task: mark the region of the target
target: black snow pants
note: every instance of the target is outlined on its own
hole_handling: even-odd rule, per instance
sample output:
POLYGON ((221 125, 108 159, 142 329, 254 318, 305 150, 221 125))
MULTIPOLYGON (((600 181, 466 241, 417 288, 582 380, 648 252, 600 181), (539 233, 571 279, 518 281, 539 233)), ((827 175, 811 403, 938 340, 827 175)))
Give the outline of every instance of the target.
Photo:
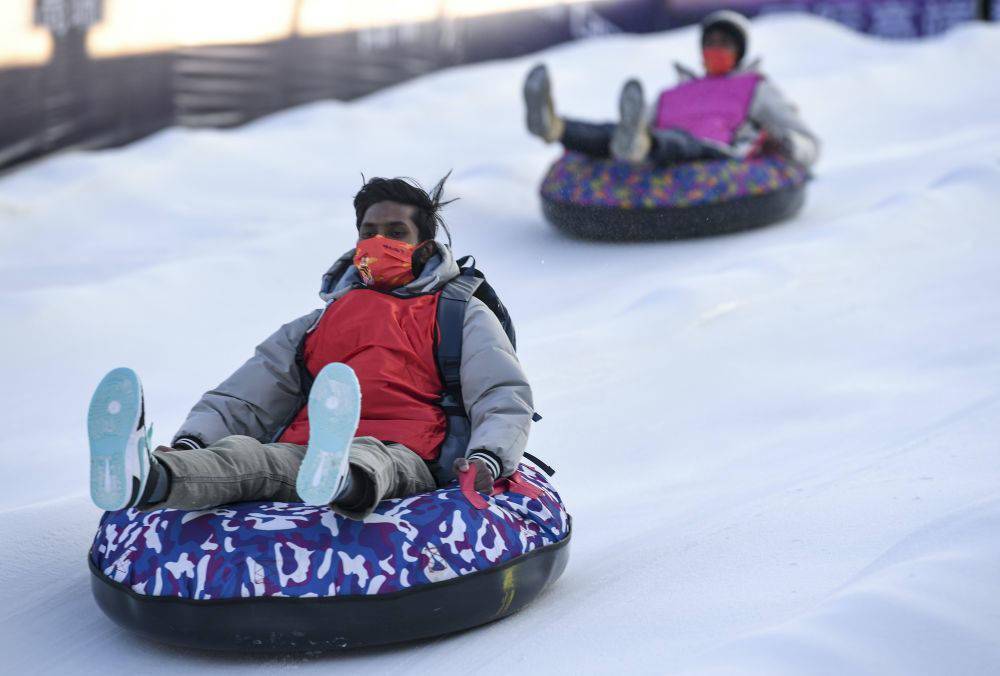
MULTIPOLYGON (((650 131, 652 143, 648 158, 658 165, 666 165, 702 159, 718 159, 728 157, 722 151, 705 143, 683 130, 671 129, 655 129, 650 131)), ((567 150, 578 152, 597 158, 610 158, 610 142, 616 125, 612 123, 594 123, 570 119, 564 119, 565 129, 560 141, 567 150)))

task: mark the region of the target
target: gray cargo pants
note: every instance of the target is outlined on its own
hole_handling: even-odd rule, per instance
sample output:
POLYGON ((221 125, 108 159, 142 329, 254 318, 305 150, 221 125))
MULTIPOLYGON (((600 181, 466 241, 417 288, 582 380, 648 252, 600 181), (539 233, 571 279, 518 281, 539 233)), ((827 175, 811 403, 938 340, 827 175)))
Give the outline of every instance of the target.
MULTIPOLYGON (((172 508, 190 510, 209 509, 223 504, 246 501, 270 501, 297 502, 296 480, 300 464, 306 452, 306 446, 287 443, 264 444, 250 437, 235 435, 224 438, 210 447, 190 450, 175 450, 159 447, 153 454, 171 473, 170 490, 165 500, 151 509, 172 508)), ((360 519, 370 514, 382 499, 408 496, 436 489, 436 483, 424 460, 405 446, 395 443, 384 443, 372 437, 356 437, 350 446, 349 459, 351 467, 370 480, 374 488, 374 499, 360 508, 347 510, 337 505, 330 505, 335 511, 350 518, 360 519)))

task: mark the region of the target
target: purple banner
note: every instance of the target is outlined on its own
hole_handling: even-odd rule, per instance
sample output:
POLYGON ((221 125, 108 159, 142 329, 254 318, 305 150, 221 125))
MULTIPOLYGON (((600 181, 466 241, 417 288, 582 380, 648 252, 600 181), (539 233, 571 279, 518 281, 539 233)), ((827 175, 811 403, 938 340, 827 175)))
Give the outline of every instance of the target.
MULTIPOLYGON (((859 31, 890 38, 911 38, 938 34, 959 23, 980 18, 980 0, 746 0, 722 3, 711 0, 669 0, 669 7, 679 18, 686 19, 702 16, 715 9, 725 7, 735 9, 750 16, 784 12, 806 12, 827 18, 859 31)), ((995 9, 1000 0, 993 0, 995 9)))

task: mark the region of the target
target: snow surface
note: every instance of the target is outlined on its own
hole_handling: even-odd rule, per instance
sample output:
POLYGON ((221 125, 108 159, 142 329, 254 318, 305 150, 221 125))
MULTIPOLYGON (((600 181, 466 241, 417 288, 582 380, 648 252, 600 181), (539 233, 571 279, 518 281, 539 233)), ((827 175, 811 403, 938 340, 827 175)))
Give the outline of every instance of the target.
MULTIPOLYGON (((538 56, 442 72, 350 104, 325 102, 277 115, 235 132, 168 130, 123 150, 55 156, 0 179, 0 311, 4 320, 0 516, 0 653, 5 673, 176 673, 182 670, 273 670, 441 673, 544 670, 548 673, 977 674, 1000 673, 1000 227, 1000 29, 970 25, 921 43, 879 42, 813 18, 785 16, 756 21, 754 38, 770 73, 826 141, 804 213, 792 222, 737 236, 681 243, 606 245, 567 240, 542 222, 535 189, 555 151, 523 132, 519 81, 538 56), (350 199, 365 175, 411 175, 429 184, 452 167, 450 220, 458 253, 474 252, 516 317, 521 353, 545 420, 532 431, 531 448, 558 468, 557 482, 576 521, 570 566, 561 581, 523 613, 491 626, 432 642, 340 656, 259 658, 218 656, 146 644, 114 626, 92 602, 85 556, 99 513, 86 497, 85 411, 92 387, 112 366, 131 365, 143 376, 152 417, 165 441, 199 394, 229 374, 276 326, 316 306, 320 274, 354 239, 350 199)), ((637 73, 651 91, 672 80, 667 61, 694 58, 695 32, 690 29, 654 36, 615 36, 547 51, 560 109, 582 116, 611 117, 619 82, 637 73)))

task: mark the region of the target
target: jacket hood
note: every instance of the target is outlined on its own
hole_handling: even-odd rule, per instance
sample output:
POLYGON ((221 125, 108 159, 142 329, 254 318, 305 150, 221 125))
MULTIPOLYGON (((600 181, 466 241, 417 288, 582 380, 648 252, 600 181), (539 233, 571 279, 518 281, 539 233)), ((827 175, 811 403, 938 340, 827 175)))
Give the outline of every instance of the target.
POLYGON ((719 29, 728 33, 737 43, 737 61, 741 63, 749 47, 750 21, 743 15, 731 10, 723 9, 714 12, 705 17, 701 23, 703 39, 706 32, 715 29, 719 29))
MULTIPOLYGON (((438 290, 458 275, 460 271, 450 247, 443 243, 435 241, 436 252, 425 265, 419 277, 395 291, 401 295, 417 295, 438 290)), ((351 249, 337 259, 323 276, 319 296, 323 301, 328 303, 342 296, 350 290, 355 283, 361 283, 360 275, 353 264, 355 250, 351 249)))

